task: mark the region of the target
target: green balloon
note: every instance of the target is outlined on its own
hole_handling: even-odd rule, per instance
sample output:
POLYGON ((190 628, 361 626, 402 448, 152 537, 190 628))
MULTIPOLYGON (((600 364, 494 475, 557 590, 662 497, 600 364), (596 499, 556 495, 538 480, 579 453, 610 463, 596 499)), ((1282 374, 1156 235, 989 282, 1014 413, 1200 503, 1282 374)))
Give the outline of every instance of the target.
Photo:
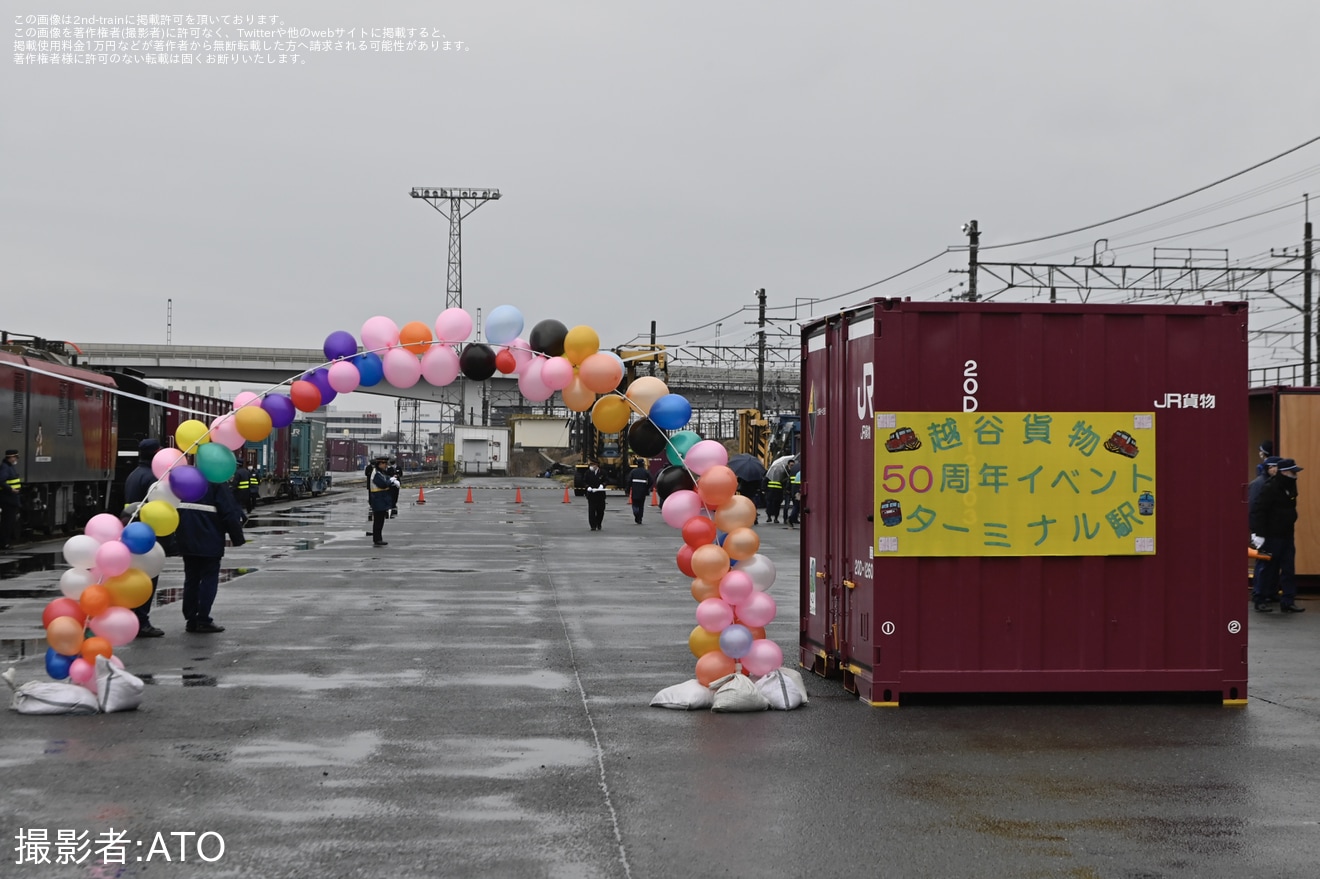
POLYGON ((680 467, 686 454, 697 442, 701 441, 701 436, 694 431, 688 430, 683 430, 670 435, 668 445, 666 449, 666 456, 670 463, 680 467))
POLYGON ((196 467, 206 478, 211 483, 226 483, 233 477, 236 471, 237 463, 232 451, 219 443, 212 442, 204 444, 198 448, 195 460, 196 467))

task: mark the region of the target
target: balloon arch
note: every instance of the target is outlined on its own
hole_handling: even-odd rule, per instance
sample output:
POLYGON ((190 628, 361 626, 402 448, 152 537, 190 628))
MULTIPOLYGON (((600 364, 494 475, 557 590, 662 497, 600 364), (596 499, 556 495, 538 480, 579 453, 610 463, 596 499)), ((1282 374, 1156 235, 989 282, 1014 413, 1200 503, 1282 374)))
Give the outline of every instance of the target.
POLYGON ((737 671, 763 676, 782 666, 782 651, 764 632, 776 614, 776 602, 767 592, 777 576, 772 561, 760 554, 754 502, 739 494, 724 445, 687 429, 692 406, 657 377, 639 377, 620 392, 625 364, 615 353, 600 350, 597 332, 584 324, 570 329, 557 320, 540 320, 523 339, 524 317, 516 307, 502 304, 488 315, 484 341, 471 341, 475 323, 465 310, 451 307, 440 314, 432 327, 418 320, 399 326, 387 316, 373 316, 362 325, 360 341, 347 331, 332 332, 324 342, 325 363, 305 373, 262 394, 244 392, 235 396, 232 411, 209 422, 185 420, 175 429, 175 447, 157 451, 150 464, 157 480, 127 524, 109 512, 93 516, 82 534, 69 539, 62 550, 70 567, 59 579, 63 596, 48 603, 42 616, 47 634, 47 674, 96 690, 96 656, 123 667, 113 649, 133 641, 139 628, 133 609, 151 597, 151 580, 163 570, 165 555, 156 537, 170 535, 178 526, 177 504, 198 501, 211 483, 227 483, 236 472, 235 450, 291 423, 299 411, 310 412, 344 394, 384 382, 402 390, 424 381, 442 388, 462 376, 484 382, 497 372, 516 375, 522 396, 541 403, 558 391, 569 411, 590 412, 593 424, 605 434, 627 431, 631 449, 647 459, 664 452, 670 464, 656 479, 663 520, 683 535, 676 567, 691 580, 697 623, 688 638, 697 680, 704 685, 737 671))

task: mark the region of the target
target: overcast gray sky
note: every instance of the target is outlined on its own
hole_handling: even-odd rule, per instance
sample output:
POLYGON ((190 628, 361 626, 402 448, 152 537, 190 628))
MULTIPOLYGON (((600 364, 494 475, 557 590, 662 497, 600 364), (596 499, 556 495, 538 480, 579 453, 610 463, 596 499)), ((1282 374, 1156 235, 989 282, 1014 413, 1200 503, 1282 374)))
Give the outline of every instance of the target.
MULTIPOLYGON (((1238 171, 1320 134, 1315 71, 1320 3, 1298 2, 828 2, 320 2, 188 4, 193 14, 275 14, 297 28, 432 28, 464 51, 299 53, 298 65, 51 66, 8 63, 2 79, 4 329, 78 341, 165 343, 167 299, 173 299, 173 343, 315 346, 337 328, 357 333, 368 316, 432 322, 445 305, 448 221, 408 193, 412 186, 492 186, 504 194, 463 223, 464 306, 473 312, 512 303, 533 323, 545 318, 595 326, 608 347, 645 335, 654 319, 664 342, 708 342, 745 343, 758 286, 774 308, 828 297, 815 314, 884 294, 946 299, 967 256, 957 251, 891 283, 841 296, 966 241, 958 226, 978 218, 984 247, 1050 234, 1133 211, 1238 171)), ((1280 207, 1257 218, 1162 242, 1160 246, 1228 248, 1232 259, 1265 266, 1269 249, 1300 245, 1303 191, 1320 195, 1320 143, 1193 198, 1130 220, 1043 244, 993 251, 993 259, 1070 261, 1106 236, 1119 262, 1149 263, 1153 240, 1280 207)), ((1253 329, 1300 329, 1295 310, 1262 296, 1253 329)), ((1256 337, 1252 359, 1295 362, 1296 335, 1256 337)), ((95 3, 98 15, 137 15, 142 4, 95 3)), ((51 3, 18 3, 14 15, 49 13, 51 3)), ((1300 301, 1300 282, 1279 291, 1300 301)))

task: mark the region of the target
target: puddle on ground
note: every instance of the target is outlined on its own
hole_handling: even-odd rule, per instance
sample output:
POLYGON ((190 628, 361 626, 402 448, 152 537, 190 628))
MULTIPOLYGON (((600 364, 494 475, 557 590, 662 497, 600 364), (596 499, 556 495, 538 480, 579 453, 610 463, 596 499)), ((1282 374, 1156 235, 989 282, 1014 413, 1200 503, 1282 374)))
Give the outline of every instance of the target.
POLYGON ((0 639, 0 660, 10 662, 37 657, 44 658, 48 647, 45 636, 23 639, 0 639))
POLYGON ((269 528, 296 528, 324 522, 326 516, 310 516, 305 519, 281 518, 258 516, 251 516, 245 527, 254 530, 263 530, 269 528))
POLYGON ((179 674, 159 674, 147 673, 136 675, 147 685, 158 685, 192 687, 214 687, 218 685, 215 676, 196 673, 184 673, 179 674))
MULTIPOLYGON (((62 552, 39 552, 37 553, 17 553, 0 558, 0 580, 18 577, 33 572, 54 570, 58 567, 68 566, 64 560, 62 552)), ((0 586, 0 593, 7 592, 0 586)))
POLYGON ((382 744, 382 736, 377 732, 366 731, 355 733, 339 741, 301 742, 285 740, 260 740, 246 743, 233 749, 231 756, 232 761, 268 765, 310 767, 333 765, 349 765, 359 763, 371 757, 382 744))
MULTIPOLYGON (((183 592, 183 586, 158 588, 155 596, 154 607, 164 606, 182 600, 183 592)), ((218 583, 229 582, 238 577, 251 573, 258 572, 258 568, 222 568, 219 573, 218 583)))

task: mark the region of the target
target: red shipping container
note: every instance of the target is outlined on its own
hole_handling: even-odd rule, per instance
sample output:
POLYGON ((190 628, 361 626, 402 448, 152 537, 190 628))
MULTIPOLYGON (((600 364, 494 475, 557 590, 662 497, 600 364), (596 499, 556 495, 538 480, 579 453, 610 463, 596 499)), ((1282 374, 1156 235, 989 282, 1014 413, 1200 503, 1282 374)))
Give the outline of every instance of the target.
POLYGON ((1247 306, 1241 303, 1182 307, 873 301, 803 327, 803 485, 801 663, 821 674, 841 674, 845 686, 873 705, 897 705, 904 693, 1213 692, 1231 704, 1246 700, 1247 598, 1243 574, 1247 535, 1242 439, 1247 433, 1247 306))

